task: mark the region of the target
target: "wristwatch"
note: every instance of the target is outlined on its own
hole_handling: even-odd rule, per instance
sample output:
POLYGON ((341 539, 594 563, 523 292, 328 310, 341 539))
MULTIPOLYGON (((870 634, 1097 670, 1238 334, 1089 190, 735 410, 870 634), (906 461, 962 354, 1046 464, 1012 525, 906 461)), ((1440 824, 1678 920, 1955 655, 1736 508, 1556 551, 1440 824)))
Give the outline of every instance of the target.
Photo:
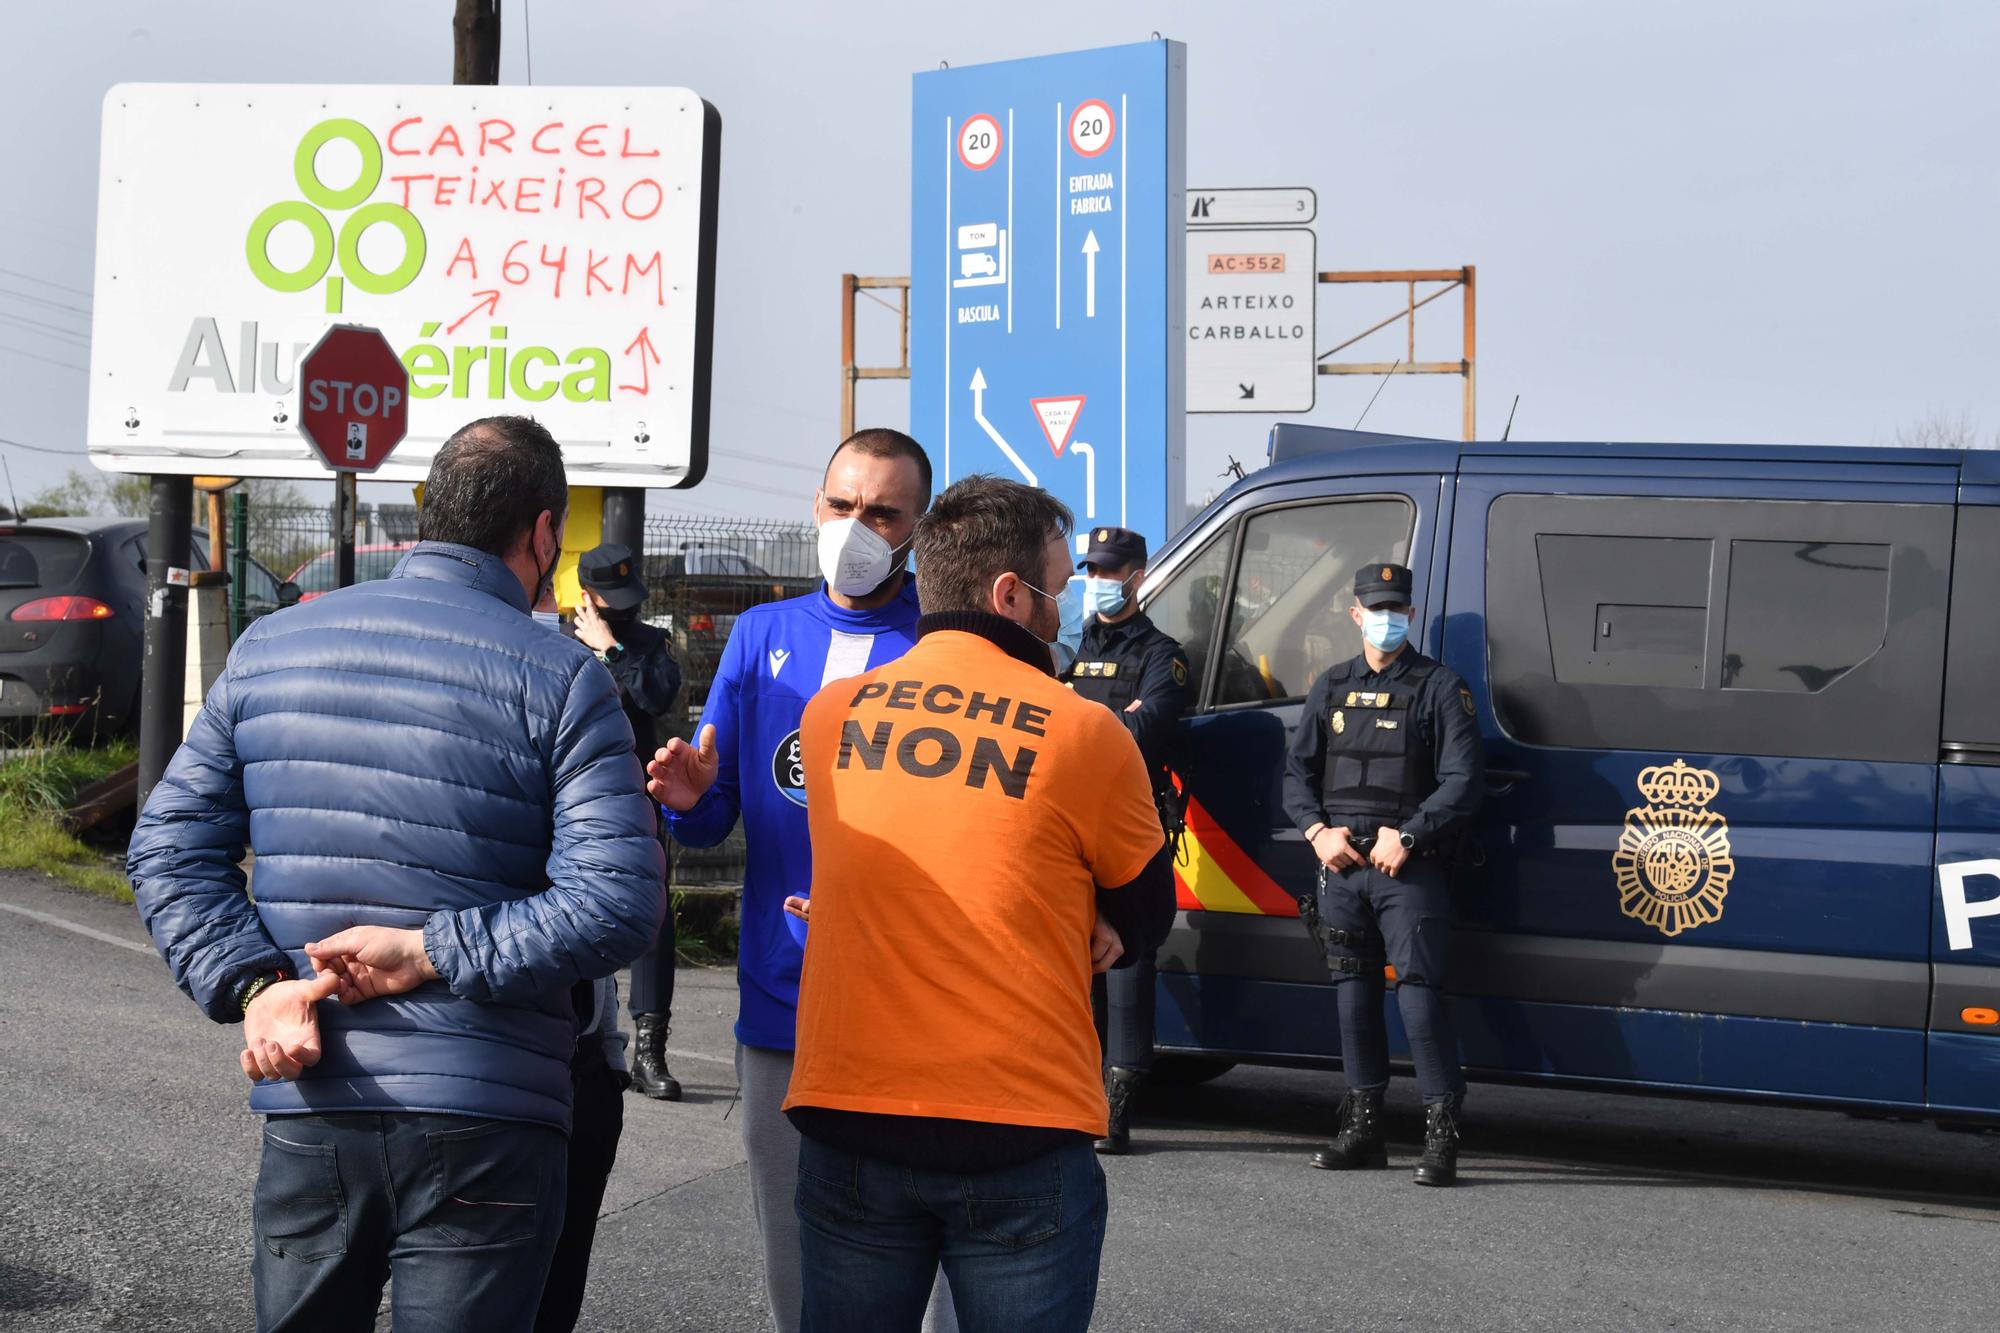
POLYGON ((621 660, 626 655, 626 650, 622 642, 615 641, 611 646, 597 654, 599 660, 607 666, 621 660))
POLYGON ((1399 831, 1398 835, 1402 846, 1407 851, 1414 851, 1416 844, 1416 838, 1405 831, 1399 831))
POLYGON ((291 979, 289 974, 281 969, 272 969, 254 975, 246 981, 238 991, 237 996, 240 1012, 246 1014, 250 1003, 266 989, 279 982, 291 979))

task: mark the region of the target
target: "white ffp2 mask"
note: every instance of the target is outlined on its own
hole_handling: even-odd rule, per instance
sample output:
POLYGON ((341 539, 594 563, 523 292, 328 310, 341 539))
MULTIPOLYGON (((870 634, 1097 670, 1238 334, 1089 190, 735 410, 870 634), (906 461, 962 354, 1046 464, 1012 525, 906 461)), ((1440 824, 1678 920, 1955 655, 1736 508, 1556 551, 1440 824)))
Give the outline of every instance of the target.
POLYGON ((864 596, 875 591, 895 573, 898 550, 857 518, 847 517, 823 522, 818 529, 817 548, 820 569, 830 589, 845 596, 864 596))

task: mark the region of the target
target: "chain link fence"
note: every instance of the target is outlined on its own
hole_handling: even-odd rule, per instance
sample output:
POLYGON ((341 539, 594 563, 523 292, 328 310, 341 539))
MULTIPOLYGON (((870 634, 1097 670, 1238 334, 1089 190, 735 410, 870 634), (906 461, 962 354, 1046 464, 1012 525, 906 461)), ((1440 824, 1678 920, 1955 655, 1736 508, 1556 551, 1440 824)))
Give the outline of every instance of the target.
MULTIPOLYGON (((667 513, 648 515, 644 529, 643 572, 650 591, 641 618, 667 631, 683 673, 683 688, 665 731, 692 740, 724 647, 739 615, 750 607, 811 591, 818 583, 815 531, 810 524, 667 513)), ((251 505, 247 513, 246 550, 279 580, 297 583, 306 598, 334 588, 334 559, 327 506, 251 505)), ((359 581, 386 577, 418 537, 416 505, 361 505, 357 511, 356 570, 359 581)), ((676 887, 723 887, 742 883, 745 848, 741 827, 712 849, 677 849, 674 873, 676 887)))

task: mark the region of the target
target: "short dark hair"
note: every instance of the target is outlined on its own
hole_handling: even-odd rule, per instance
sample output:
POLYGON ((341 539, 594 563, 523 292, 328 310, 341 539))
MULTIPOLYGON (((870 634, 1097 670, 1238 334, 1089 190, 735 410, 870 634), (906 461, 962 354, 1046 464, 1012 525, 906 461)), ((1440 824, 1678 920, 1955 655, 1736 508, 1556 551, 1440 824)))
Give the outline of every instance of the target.
POLYGON ((1069 508, 1046 491, 993 475, 974 474, 950 485, 915 526, 914 548, 919 603, 926 612, 990 610, 989 589, 1001 574, 1010 572, 1038 586, 1043 579, 1047 546, 1054 536, 1069 537, 1073 520, 1069 508))
POLYGON ((890 428, 866 428, 853 433, 833 451, 823 472, 823 480, 840 454, 849 449, 876 458, 908 458, 914 463, 919 475, 921 494, 920 513, 930 504, 933 481, 933 469, 926 452, 913 437, 890 428))
POLYGON ((568 493, 560 446, 541 424, 527 416, 495 416, 472 421, 453 434, 436 454, 426 480, 419 522, 419 539, 464 545, 495 555, 507 555, 530 533, 541 512, 550 511, 558 525, 566 514, 568 493))

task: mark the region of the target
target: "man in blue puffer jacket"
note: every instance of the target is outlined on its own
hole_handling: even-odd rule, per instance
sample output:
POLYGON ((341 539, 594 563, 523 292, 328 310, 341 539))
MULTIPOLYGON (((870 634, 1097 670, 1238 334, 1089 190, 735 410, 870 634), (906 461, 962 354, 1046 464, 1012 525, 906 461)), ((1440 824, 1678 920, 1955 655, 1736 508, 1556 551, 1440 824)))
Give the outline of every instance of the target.
POLYGON ((245 633, 140 818, 127 865, 144 923, 181 987, 217 1022, 243 1022, 252 1111, 268 1116, 255 1195, 253 1269, 260 1329, 371 1329, 384 1278, 391 1277, 396 1329, 528 1328, 562 1221, 576 1023, 570 987, 612 973, 650 946, 663 918, 663 854, 613 679, 582 645, 541 629, 528 612, 559 560, 567 494, 559 446, 526 417, 474 421, 441 448, 428 478, 420 541, 388 579, 345 588, 262 621, 245 633), (247 841, 256 851, 254 904, 239 866, 247 841))

